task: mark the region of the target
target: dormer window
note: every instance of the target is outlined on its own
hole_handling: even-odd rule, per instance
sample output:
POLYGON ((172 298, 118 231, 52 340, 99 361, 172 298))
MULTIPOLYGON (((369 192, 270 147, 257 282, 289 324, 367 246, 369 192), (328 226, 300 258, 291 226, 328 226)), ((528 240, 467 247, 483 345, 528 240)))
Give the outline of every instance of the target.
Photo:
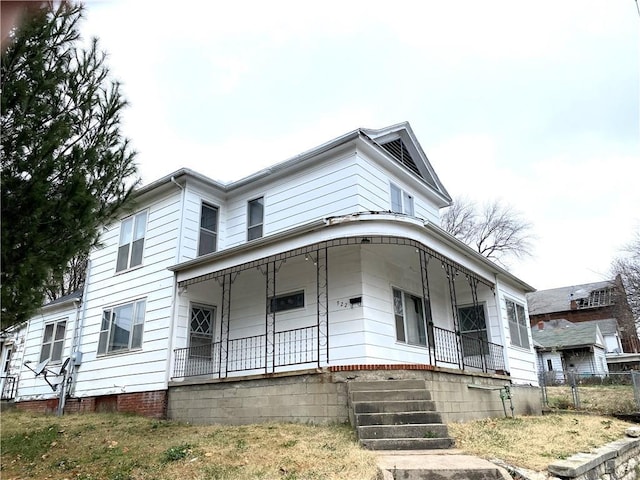
POLYGON ((263 236, 264 208, 264 196, 259 198, 255 199, 248 202, 248 221, 247 240, 250 241, 259 238, 263 236))
POLYGON ((414 205, 413 196, 391 183, 391 212, 402 213, 412 216, 414 216, 414 205))
POLYGON ((142 264, 143 252, 148 212, 146 210, 135 215, 124 219, 121 224, 119 244, 117 258, 116 272, 127 270, 142 264))

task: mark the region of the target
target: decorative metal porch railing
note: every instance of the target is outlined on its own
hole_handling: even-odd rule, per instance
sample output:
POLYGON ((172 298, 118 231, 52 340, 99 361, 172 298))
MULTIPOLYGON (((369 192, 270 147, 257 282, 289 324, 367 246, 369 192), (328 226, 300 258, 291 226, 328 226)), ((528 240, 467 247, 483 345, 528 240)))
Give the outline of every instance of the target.
POLYGON ((0 393, 0 400, 13 400, 15 397, 17 384, 16 377, 10 376, 4 376, 0 378, 0 384, 2 385, 2 389, 0 393))
POLYGON ((173 377, 177 378, 207 375, 212 376, 225 376, 225 373, 262 370, 267 372, 268 367, 278 367, 318 362, 318 326, 312 326, 277 332, 274 336, 274 349, 271 355, 267 354, 267 343, 265 334, 228 340, 227 359, 221 358, 221 342, 215 342, 209 345, 178 349, 174 350, 175 363, 173 377))
POLYGON ((435 363, 447 363, 462 366, 462 368, 468 367, 480 370, 484 372, 492 372, 505 371, 505 366, 503 352, 503 346, 490 342, 476 336, 461 334, 438 327, 433 327, 434 333, 434 343, 435 363))
MULTIPOLYGON (((318 326, 312 326, 274 333, 273 352, 267 353, 266 334, 229 340, 226 359, 220 358, 221 346, 220 341, 209 345, 178 349, 174 351, 175 358, 173 378, 178 378, 205 375, 225 377, 226 373, 256 371, 273 372, 276 367, 281 367, 305 364, 318 364, 318 326)), ((477 337, 457 333, 449 330, 433 326, 433 344, 431 348, 435 365, 456 365, 462 369, 468 368, 480 370, 484 372, 503 372, 505 368, 502 346, 477 337)), ((428 353, 425 357, 425 363, 430 362, 428 353)))

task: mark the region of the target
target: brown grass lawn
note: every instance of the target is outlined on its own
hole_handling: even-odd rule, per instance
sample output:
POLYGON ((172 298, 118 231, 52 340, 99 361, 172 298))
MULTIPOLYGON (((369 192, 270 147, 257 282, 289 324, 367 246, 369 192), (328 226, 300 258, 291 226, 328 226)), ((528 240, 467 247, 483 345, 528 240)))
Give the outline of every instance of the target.
MULTIPOLYGON (((634 397, 633 386, 629 385, 611 385, 607 386, 579 385, 577 389, 580 405, 580 409, 588 412, 609 415, 615 413, 631 413, 639 410, 636 406, 634 397)), ((548 403, 550 408, 570 409, 574 409, 574 402, 571 387, 567 386, 553 386, 547 388, 548 403)))
POLYGON ((580 452, 586 452, 610 442, 624 437, 625 430, 632 424, 609 417, 566 413, 529 417, 503 418, 485 419, 467 423, 454 423, 448 425, 450 434, 455 438, 457 447, 470 454, 489 459, 498 458, 516 466, 538 471, 545 470, 548 465, 558 459, 563 459, 580 452))
POLYGON ((323 479, 353 479, 372 480, 376 478, 377 468, 373 453, 359 448, 351 427, 343 425, 325 427, 295 424, 274 424, 239 426, 198 426, 153 420, 137 416, 98 414, 69 415, 62 417, 28 415, 10 411, 1 416, 1 478, 5 480, 30 478, 62 480, 131 480, 154 479, 207 480, 274 479, 282 480, 323 479))

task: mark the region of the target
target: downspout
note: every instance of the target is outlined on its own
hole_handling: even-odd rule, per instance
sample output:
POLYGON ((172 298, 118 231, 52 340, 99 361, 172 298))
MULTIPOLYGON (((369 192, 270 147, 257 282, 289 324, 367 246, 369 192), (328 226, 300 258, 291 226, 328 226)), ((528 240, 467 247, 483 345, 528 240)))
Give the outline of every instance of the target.
POLYGON ((78 302, 76 309, 76 321, 74 329, 74 333, 71 350, 69 371, 71 379, 71 384, 68 391, 70 398, 75 394, 76 378, 76 374, 82 362, 82 353, 79 349, 82 337, 82 333, 86 315, 86 299, 91 269, 91 261, 90 257, 87 261, 87 266, 85 279, 81 298, 77 301, 78 302))
MULTIPOLYGON (((169 321, 167 363, 165 374, 165 382, 168 390, 168 384, 171 378, 171 371, 173 339, 175 333, 174 330, 175 323, 178 312, 177 298, 178 292, 177 272, 173 272, 173 288, 171 304, 171 316, 169 321)), ((176 181, 174 175, 170 179, 171 183, 173 183, 181 190, 180 217, 178 236, 177 249, 174 263, 177 264, 180 262, 182 246, 184 212, 184 208, 186 193, 186 189, 176 181)))

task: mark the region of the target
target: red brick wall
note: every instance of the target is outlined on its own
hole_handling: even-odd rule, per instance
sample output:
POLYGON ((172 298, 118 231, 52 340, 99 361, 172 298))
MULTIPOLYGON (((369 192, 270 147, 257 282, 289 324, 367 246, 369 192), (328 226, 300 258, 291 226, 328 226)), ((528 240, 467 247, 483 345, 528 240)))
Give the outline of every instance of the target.
MULTIPOLYGON (((167 391, 157 391, 123 394, 114 395, 108 397, 116 397, 117 412, 124 412, 137 414, 148 417, 161 419, 166 418, 167 396, 167 391)), ((65 403, 65 413, 77 413, 94 412, 102 397, 87 397, 83 398, 74 398, 68 399, 65 403)), ((49 399, 47 400, 40 400, 16 402, 16 407, 21 410, 40 413, 54 413, 57 411, 58 399, 49 399)))

